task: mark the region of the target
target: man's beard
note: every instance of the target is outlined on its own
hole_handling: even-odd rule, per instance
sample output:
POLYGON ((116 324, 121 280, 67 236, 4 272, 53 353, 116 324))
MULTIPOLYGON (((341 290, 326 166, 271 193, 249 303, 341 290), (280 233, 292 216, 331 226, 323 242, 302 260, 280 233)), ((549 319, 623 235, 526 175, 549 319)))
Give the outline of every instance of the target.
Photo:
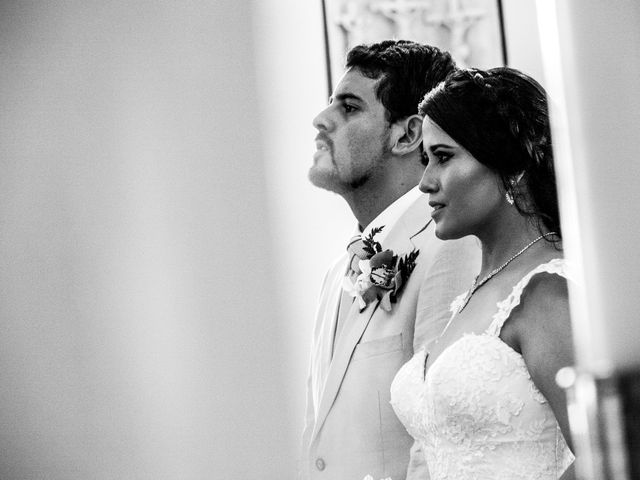
POLYGON ((367 172, 363 174, 358 178, 353 180, 349 183, 349 185, 352 190, 356 190, 364 186, 368 182, 371 177, 371 172, 367 172))
POLYGON ((342 194, 354 191, 359 189, 366 185, 369 181, 373 172, 370 170, 362 173, 355 178, 345 181, 336 170, 326 171, 328 170, 319 170, 314 166, 309 170, 308 177, 311 183, 315 186, 338 194, 342 194))
POLYGON ((322 169, 314 165, 310 168, 308 177, 312 184, 320 188, 331 191, 340 195, 358 190, 366 186, 374 175, 377 168, 380 168, 381 163, 388 160, 391 153, 391 148, 387 146, 388 141, 384 143, 375 160, 365 169, 361 168, 356 177, 346 179, 342 177, 338 168, 333 158, 334 152, 332 143, 326 140, 330 147, 333 168, 329 169, 322 169))

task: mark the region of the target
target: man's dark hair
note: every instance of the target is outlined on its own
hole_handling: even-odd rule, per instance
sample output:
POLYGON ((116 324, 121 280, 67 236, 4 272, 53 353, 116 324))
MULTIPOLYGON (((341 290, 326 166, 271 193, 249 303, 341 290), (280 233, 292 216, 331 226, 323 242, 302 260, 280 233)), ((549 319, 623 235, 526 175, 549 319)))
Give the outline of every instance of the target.
POLYGON ((450 73, 455 70, 455 63, 450 54, 435 47, 404 40, 387 40, 375 44, 354 46, 348 53, 346 63, 346 68, 355 68, 368 78, 379 79, 376 89, 376 95, 386 109, 388 120, 392 123, 401 118, 405 118, 418 112, 418 105, 426 93, 432 89, 450 73))

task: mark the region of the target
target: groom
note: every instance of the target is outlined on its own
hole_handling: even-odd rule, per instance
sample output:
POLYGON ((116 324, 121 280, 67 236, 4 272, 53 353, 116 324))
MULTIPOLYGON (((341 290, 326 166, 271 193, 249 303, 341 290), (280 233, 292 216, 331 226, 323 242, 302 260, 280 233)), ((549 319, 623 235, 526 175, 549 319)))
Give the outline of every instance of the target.
POLYGON ((375 480, 390 477, 394 480, 428 478, 422 455, 390 406, 390 385, 398 369, 421 347, 439 335, 449 316, 449 302, 469 287, 479 267, 479 249, 472 238, 443 242, 435 237, 427 196, 416 189, 424 169, 421 152, 421 118, 417 114, 417 105, 424 95, 454 69, 454 63, 449 54, 436 48, 407 41, 385 41, 377 44, 355 47, 348 53, 345 73, 333 93, 330 103, 314 120, 317 150, 308 176, 314 185, 341 195, 347 202, 357 220, 358 236, 349 243, 349 250, 329 269, 323 284, 313 334, 303 446, 302 477, 307 479, 361 480, 369 473, 375 480), (399 269, 392 255, 402 259, 404 265, 399 269), (374 254, 389 249, 393 253, 382 253, 368 260, 374 254))

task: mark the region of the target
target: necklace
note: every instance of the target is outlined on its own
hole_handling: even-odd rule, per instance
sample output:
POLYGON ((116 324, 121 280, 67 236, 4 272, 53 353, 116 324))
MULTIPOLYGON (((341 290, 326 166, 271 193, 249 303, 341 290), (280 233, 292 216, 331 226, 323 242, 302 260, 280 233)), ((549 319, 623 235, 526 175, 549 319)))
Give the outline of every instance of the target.
POLYGON ((493 270, 488 274, 478 283, 478 277, 477 275, 469 291, 458 310, 457 313, 460 313, 466 306, 470 300, 471 296, 481 287, 497 274, 509 265, 513 261, 540 240, 550 235, 558 234, 555 232, 548 232, 541 235, 529 243, 500 266, 493 270))

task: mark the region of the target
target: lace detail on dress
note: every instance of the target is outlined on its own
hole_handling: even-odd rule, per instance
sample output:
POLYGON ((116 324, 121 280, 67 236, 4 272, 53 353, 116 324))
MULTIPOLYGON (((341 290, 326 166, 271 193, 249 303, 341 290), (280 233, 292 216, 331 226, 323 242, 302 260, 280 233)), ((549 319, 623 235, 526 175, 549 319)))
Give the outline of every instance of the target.
POLYGON ((491 335, 498 336, 504 324, 510 315, 513 309, 517 307, 520 303, 522 294, 524 290, 529 283, 532 277, 543 272, 554 274, 567 278, 566 269, 566 264, 564 259, 554 259, 546 263, 540 265, 531 271, 516 284, 507 298, 497 304, 498 310, 492 318, 492 322, 486 332, 491 335))
MULTIPOLYGON (((568 448, 552 411, 546 400, 533 383, 522 357, 496 335, 487 332, 483 334, 467 334, 446 348, 430 367, 425 376, 424 367, 427 353, 423 348, 400 369, 391 386, 391 403, 398 416, 412 436, 419 441, 424 451, 432 480, 508 480, 556 480, 573 461, 574 457, 568 448)), ((513 307, 519 303, 522 291, 533 275, 542 271, 564 274, 563 260, 555 260, 535 269, 518 283, 509 298, 500 303, 498 316, 500 323, 497 332, 513 307)))

